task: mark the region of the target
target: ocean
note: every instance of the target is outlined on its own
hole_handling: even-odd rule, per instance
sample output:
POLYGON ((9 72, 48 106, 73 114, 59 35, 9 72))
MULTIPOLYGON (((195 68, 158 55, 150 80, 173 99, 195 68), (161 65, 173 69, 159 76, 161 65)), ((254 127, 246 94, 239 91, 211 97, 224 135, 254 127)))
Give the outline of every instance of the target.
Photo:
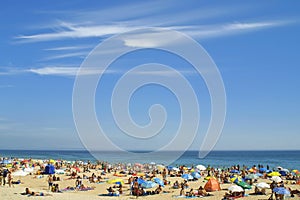
MULTIPOLYGON (((241 166, 245 165, 249 167, 260 164, 265 166, 269 165, 271 169, 280 166, 289 169, 300 169, 300 151, 211 151, 204 159, 199 159, 197 151, 186 151, 182 156, 172 163, 173 166, 182 165, 188 166, 201 164, 206 166, 208 165, 220 168, 228 167, 239 164, 241 166)), ((74 151, 68 150, 63 150, 59 151, 47 150, 0 150, 0 157, 14 157, 23 158, 46 159, 60 159, 73 161, 76 160, 89 161, 95 162, 96 160, 89 151, 79 150, 74 151)), ((111 163, 147 163, 154 162, 158 164, 165 164, 166 157, 176 152, 164 152, 152 158, 143 156, 137 157, 128 157, 119 152, 96 152, 97 156, 102 161, 107 161, 111 163)))

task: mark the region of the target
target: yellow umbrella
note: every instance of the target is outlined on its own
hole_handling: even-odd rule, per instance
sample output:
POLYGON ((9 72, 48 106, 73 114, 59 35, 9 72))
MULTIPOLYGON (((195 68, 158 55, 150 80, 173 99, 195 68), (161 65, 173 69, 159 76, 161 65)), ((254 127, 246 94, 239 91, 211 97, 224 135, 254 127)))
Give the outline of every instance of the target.
POLYGON ((52 159, 50 159, 49 161, 50 163, 54 163, 56 162, 52 159))
POLYGON ((232 178, 229 180, 233 183, 234 182, 238 182, 242 181, 241 177, 236 176, 232 178))
POLYGON ((136 174, 138 175, 136 176, 145 176, 145 173, 141 172, 136 174))
POLYGON ((274 171, 275 172, 272 172, 266 175, 269 176, 280 176, 282 175, 278 172, 274 171))
POLYGON ((115 179, 111 179, 107 181, 107 183, 112 184, 120 184, 124 185, 124 180, 119 178, 115 179))
POLYGON ((208 176, 203 179, 208 180, 211 178, 214 178, 210 176, 208 176))

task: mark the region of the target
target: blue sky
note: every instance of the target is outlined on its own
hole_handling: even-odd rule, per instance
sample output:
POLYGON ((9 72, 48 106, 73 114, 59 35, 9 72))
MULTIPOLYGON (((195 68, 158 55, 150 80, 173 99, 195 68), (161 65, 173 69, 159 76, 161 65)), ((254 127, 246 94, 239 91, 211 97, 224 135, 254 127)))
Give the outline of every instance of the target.
MULTIPOLYGON (((190 1, 179 2, 169 1, 131 1, 127 4, 123 1, 88 1, 77 0, 64 2, 58 1, 2 1, 0 16, 1 25, 0 50, 0 148, 5 149, 74 149, 83 148, 75 128, 72 111, 72 96, 74 80, 81 64, 92 49, 101 42, 114 35, 144 27, 156 27, 169 28, 185 33, 197 41, 204 47, 216 64, 222 76, 226 91, 227 101, 227 113, 223 131, 215 149, 237 150, 242 149, 252 150, 265 149, 299 149, 300 131, 299 80, 300 25, 299 2, 267 1, 190 1)), ((110 97, 113 86, 123 72, 138 64, 156 62, 170 65, 184 74, 195 90, 200 103, 201 117, 198 135, 191 147, 196 150, 200 146, 210 118, 210 98, 202 78, 195 75, 191 66, 187 63, 164 52, 152 51, 148 49, 128 55, 111 66, 113 73, 103 74, 104 85, 98 85, 95 106, 99 120, 103 125, 103 129, 111 134, 112 140, 116 141, 120 138, 130 144, 140 143, 120 136, 121 132, 115 126, 110 109, 110 97)), ((152 85, 143 88, 134 94, 130 107, 131 116, 138 124, 145 125, 149 122, 148 109, 152 104, 161 103, 168 113, 168 118, 161 141, 156 146, 162 145, 164 140, 170 140, 178 125, 180 118, 180 112, 174 95, 164 88, 152 85)), ((169 76, 163 73, 158 76, 169 76)))

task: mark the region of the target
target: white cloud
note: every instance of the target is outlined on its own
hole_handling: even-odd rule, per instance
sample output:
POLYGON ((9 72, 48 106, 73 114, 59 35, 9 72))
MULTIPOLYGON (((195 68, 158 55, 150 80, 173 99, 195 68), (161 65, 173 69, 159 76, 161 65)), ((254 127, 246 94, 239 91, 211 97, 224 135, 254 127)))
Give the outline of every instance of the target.
POLYGON ((62 51, 77 50, 86 49, 90 49, 94 47, 94 45, 82 45, 80 46, 64 46, 52 48, 43 49, 45 50, 48 51, 62 51))
MULTIPOLYGON (((80 68, 78 67, 44 67, 42 68, 34 68, 26 70, 28 72, 41 75, 48 75, 67 76, 76 76, 77 74, 80 75, 91 75, 104 73, 105 72, 101 69, 91 68, 82 68, 80 72, 80 74, 78 74, 80 68)), ((112 71, 108 70, 106 70, 105 73, 112 73, 112 71)))
POLYGON ((97 37, 101 37, 120 33, 134 29, 132 28, 134 27, 129 27, 117 25, 104 25, 84 26, 76 25, 68 23, 61 23, 61 25, 60 25, 63 30, 58 31, 54 32, 44 33, 32 35, 24 35, 18 36, 15 38, 20 40, 18 41, 27 42, 35 42, 42 41, 59 40, 69 38, 73 38, 71 39, 78 38, 97 37))
POLYGON ((74 57, 83 57, 87 56, 89 52, 87 51, 83 51, 85 52, 74 52, 61 54, 52 56, 48 56, 48 57, 41 59, 44 60, 51 60, 60 59, 74 57))

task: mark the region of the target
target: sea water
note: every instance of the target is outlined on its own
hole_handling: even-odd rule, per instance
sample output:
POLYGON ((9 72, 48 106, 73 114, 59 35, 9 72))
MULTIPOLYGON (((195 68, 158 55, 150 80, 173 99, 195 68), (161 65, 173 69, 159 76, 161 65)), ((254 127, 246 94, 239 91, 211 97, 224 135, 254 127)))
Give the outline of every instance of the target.
MULTIPOLYGON (((265 166, 269 165, 271 169, 279 166, 290 169, 300 169, 300 151, 212 151, 204 158, 199 158, 199 152, 195 151, 186 151, 175 161, 171 165, 175 166, 180 165, 184 165, 188 166, 201 164, 206 166, 208 165, 221 168, 239 164, 241 166, 245 165, 249 167, 260 164, 265 166)), ((131 157, 124 153, 107 151, 103 152, 95 152, 91 153, 83 150, 62 150, 58 151, 48 150, 0 150, 0 157, 14 157, 23 158, 46 159, 58 159, 74 161, 76 160, 89 161, 95 162, 97 160, 106 161, 112 163, 147 163, 154 162, 158 164, 170 164, 165 162, 167 157, 171 156, 173 154, 178 154, 178 152, 161 152, 154 157, 144 156, 144 152, 140 152, 142 156, 137 156, 131 157), (96 154, 96 158, 92 156, 96 154)), ((135 154, 138 155, 139 151, 135 154)))

